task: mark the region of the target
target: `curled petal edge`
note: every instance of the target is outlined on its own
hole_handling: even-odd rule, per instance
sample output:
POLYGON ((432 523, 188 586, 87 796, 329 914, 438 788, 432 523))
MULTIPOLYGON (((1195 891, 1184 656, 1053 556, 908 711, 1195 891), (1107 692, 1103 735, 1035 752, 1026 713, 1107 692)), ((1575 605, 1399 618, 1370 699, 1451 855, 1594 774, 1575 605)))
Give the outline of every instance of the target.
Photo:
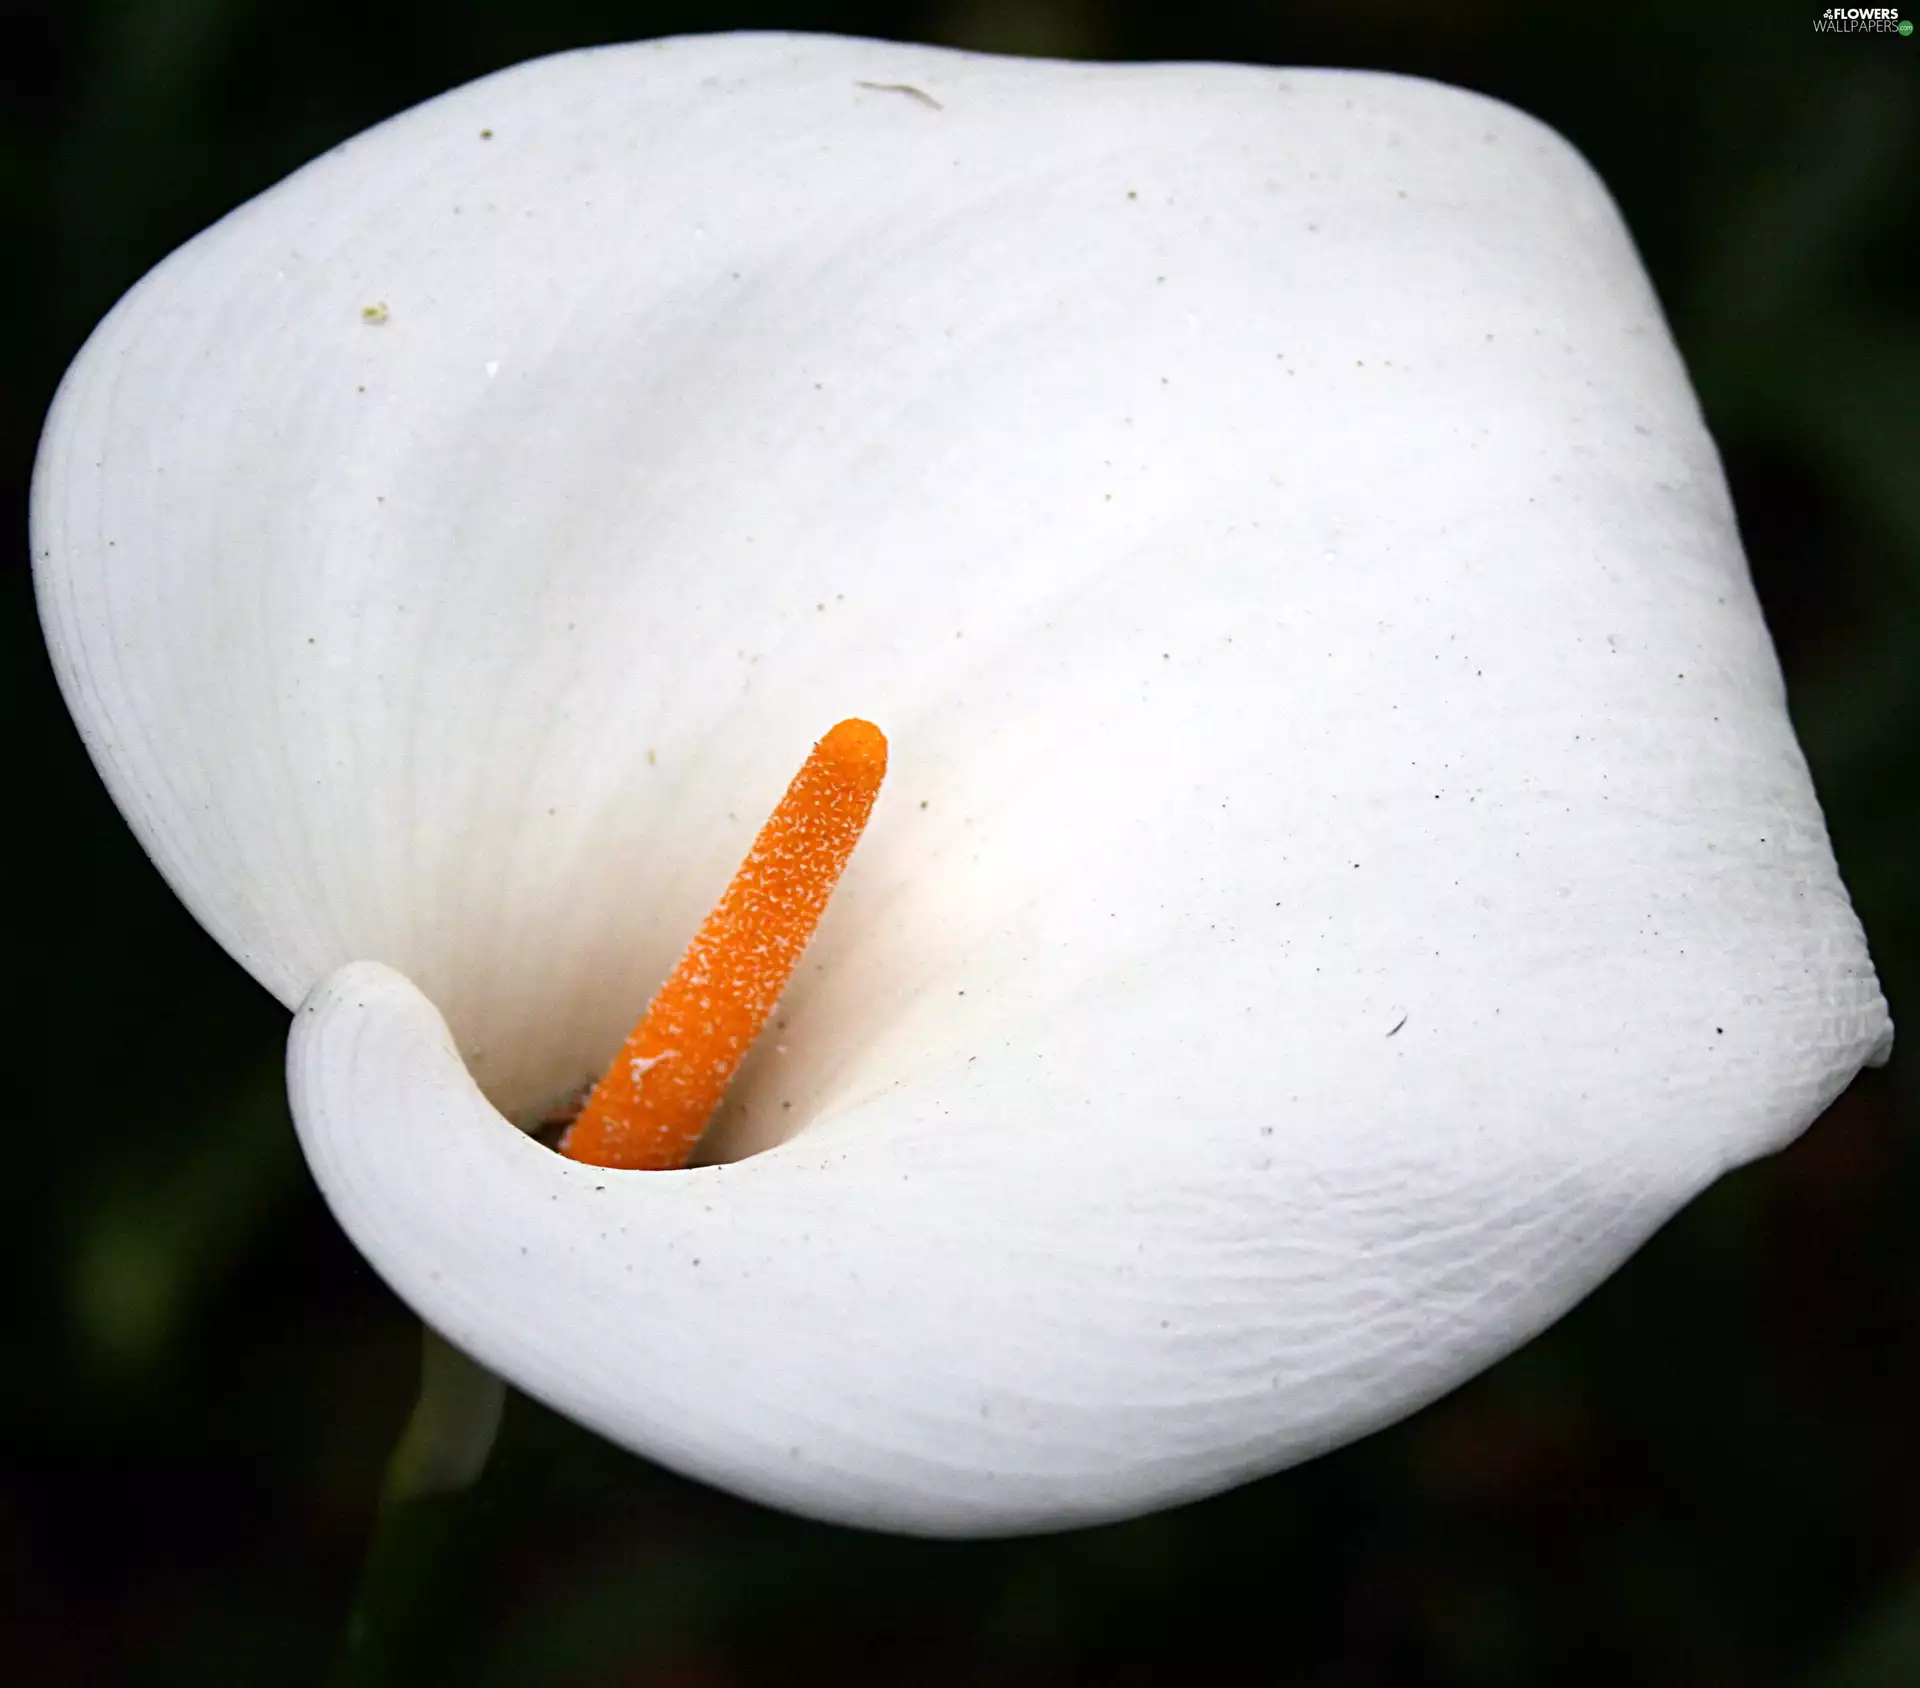
POLYGON ((881 1097, 876 1120, 826 1118, 783 1146, 743 1162, 664 1173, 623 1173, 570 1162, 519 1131, 479 1092, 435 1006, 398 971, 365 961, 330 975, 299 1009, 289 1047, 289 1087, 300 1138, 319 1187, 348 1235, 399 1295, 451 1342, 529 1394, 623 1446, 745 1497, 828 1521, 934 1536, 1012 1534, 1108 1521, 1201 1497, 1307 1458, 1407 1414, 1531 1337, 1584 1295, 1722 1167, 1696 1155, 1661 1164, 1544 1168, 1521 1190, 1511 1165, 1453 1183, 1432 1168, 1369 1166, 1313 1177, 1289 1209, 1241 1174, 1183 1188, 1178 1167, 1090 1161, 1083 1177, 969 1160, 964 1125, 925 1138, 913 1126, 937 1078, 881 1097))

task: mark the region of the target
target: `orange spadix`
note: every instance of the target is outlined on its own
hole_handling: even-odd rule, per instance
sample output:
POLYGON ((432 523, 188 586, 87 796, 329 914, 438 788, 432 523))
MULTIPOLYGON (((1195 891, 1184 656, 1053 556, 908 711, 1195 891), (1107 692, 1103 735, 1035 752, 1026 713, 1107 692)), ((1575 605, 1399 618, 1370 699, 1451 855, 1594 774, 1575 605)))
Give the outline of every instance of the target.
POLYGON ((867 822, 886 769, 888 741, 876 726, 859 718, 840 721, 818 742, 763 828, 735 876, 560 1143, 560 1152, 576 1160, 613 1168, 659 1170, 683 1166, 740 1064, 780 997, 867 822))

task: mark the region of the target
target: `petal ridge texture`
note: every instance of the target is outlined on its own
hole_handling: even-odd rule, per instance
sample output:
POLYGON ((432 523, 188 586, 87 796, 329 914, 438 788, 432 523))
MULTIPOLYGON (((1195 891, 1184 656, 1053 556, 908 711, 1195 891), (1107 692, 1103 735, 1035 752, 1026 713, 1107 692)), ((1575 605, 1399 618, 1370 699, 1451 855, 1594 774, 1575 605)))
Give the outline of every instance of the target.
POLYGON ((301 1140, 340 1223, 402 1297, 485 1365, 630 1447, 775 1505, 932 1534, 1032 1529, 1124 1516, 1271 1471, 1409 1412, 1542 1329, 1720 1171, 1791 1141, 1893 1035, 1797 743, 1714 448, 1625 227, 1585 162, 1541 124, 1479 95, 1367 72, 1042 63, 836 38, 747 35, 670 40, 540 60, 456 90, 357 137, 236 211, 158 266, 104 320, 62 383, 35 468, 32 541, 42 618, 61 688, 114 800, 191 911, 296 1015, 289 1078, 301 1140), (896 771, 802 968, 709 1135, 724 1166, 623 1175, 570 1164, 514 1131, 603 1067, 735 865, 818 721, 885 720, 896 771))

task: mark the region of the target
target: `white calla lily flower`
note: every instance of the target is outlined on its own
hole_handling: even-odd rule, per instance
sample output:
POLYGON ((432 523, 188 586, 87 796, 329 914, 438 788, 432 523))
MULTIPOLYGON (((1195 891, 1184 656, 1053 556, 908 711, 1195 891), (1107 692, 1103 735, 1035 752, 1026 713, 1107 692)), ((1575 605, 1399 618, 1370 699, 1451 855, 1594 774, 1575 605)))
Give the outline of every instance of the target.
POLYGON ((1482 97, 1397 76, 1193 65, 1075 66, 840 39, 737 35, 558 56, 465 86, 346 143, 190 242, 127 295, 74 363, 47 424, 33 497, 44 626, 66 697, 115 800, 191 911, 296 1015, 289 1078, 302 1146, 338 1221, 403 1299, 486 1367, 622 1445, 746 1495, 822 1518, 935 1534, 1015 1531, 1118 1518, 1265 1474, 1406 1415, 1554 1321, 1722 1170, 1784 1145, 1891 1044, 1891 1026, 1791 726, 1715 453, 1626 230, 1583 160, 1541 124, 1482 97), (814 737, 855 714, 886 728, 894 769, 784 1006, 690 1170, 616 1173, 562 1159, 519 1129, 604 1064, 686 942, 814 737))

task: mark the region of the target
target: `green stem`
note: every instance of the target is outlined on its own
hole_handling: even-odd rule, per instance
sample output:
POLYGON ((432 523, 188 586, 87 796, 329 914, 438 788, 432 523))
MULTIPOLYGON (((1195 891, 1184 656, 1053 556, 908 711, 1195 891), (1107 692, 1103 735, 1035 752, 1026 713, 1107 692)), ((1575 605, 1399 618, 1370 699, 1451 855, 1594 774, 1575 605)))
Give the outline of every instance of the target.
POLYGON ((382 1499, 384 1509, 433 1496, 463 1493, 473 1485, 484 1467, 501 1422, 505 1393, 504 1383, 423 1324, 419 1399, 389 1463, 382 1499))
POLYGON ((448 1638, 462 1632, 461 1598, 475 1571, 483 1532, 472 1527, 484 1503, 471 1492, 492 1447, 504 1406, 504 1384, 423 1325, 420 1396, 388 1466, 379 1509, 332 1688, 421 1688, 448 1675, 448 1638))

